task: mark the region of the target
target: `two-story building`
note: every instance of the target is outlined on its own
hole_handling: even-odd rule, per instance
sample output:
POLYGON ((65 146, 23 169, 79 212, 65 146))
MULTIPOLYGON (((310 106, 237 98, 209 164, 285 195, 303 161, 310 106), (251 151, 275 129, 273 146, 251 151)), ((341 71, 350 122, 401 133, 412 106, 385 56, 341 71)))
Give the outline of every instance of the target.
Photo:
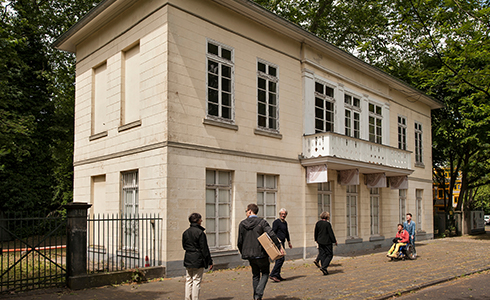
POLYGON ((181 235, 188 226, 188 215, 193 212, 202 213, 210 247, 216 264, 223 267, 243 264, 236 247, 238 224, 244 217, 247 204, 258 203, 259 215, 272 222, 282 206, 289 211, 288 221, 294 249, 286 250, 289 258, 314 257, 317 252, 312 231, 321 211, 329 211, 339 245, 334 250, 336 254, 388 246, 405 214, 411 212, 417 224, 419 239, 432 238, 433 208, 432 203, 431 110, 441 107, 439 103, 397 79, 371 66, 248 0, 104 0, 54 43, 57 48, 76 53, 75 147, 74 152, 74 201, 92 203, 91 213, 158 213, 163 217, 161 258, 168 274, 183 273, 181 235))

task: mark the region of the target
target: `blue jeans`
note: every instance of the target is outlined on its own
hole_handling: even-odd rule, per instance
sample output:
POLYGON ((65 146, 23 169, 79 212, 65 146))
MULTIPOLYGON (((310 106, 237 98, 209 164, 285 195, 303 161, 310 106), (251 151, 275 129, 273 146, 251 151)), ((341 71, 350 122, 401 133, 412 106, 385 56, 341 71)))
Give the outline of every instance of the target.
MULTIPOLYGON (((282 266, 283 266, 285 259, 285 257, 282 257, 282 258, 275 260, 275 264, 270 274, 270 277, 274 277, 281 278, 281 274, 280 276, 282 266)), ((284 242, 281 242, 281 243, 284 249, 284 242)))
POLYGON ((415 245, 415 240, 414 239, 410 239, 409 242, 412 246, 413 252, 413 254, 416 254, 415 245))
POLYGON ((249 259, 249 263, 252 269, 254 295, 254 299, 259 299, 263 297, 264 291, 268 280, 269 274, 270 263, 268 257, 265 258, 249 259))

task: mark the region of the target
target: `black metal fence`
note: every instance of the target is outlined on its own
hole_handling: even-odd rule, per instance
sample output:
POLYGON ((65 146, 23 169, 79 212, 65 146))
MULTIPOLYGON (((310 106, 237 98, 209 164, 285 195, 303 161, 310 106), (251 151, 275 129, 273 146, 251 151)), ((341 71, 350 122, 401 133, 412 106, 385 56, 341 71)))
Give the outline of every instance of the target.
POLYGON ((66 279, 66 218, 59 215, 45 215, 41 213, 36 214, 0 213, 0 293, 5 293, 58 286, 64 286, 66 279))
POLYGON ((87 234, 88 245, 87 268, 88 273, 120 271, 126 269, 161 266, 161 226, 162 218, 155 214, 136 215, 130 214, 128 215, 89 215, 87 221, 88 221, 87 234))

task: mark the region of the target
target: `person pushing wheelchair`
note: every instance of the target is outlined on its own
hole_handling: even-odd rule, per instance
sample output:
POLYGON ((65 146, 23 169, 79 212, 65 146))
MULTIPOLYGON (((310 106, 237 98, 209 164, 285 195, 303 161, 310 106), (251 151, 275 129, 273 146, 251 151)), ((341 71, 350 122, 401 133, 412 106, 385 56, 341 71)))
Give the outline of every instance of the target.
POLYGON ((398 224, 398 230, 396 236, 393 240, 393 244, 389 251, 388 250, 387 256, 392 258, 396 258, 398 257, 399 247, 404 246, 408 243, 409 239, 409 235, 407 231, 404 228, 402 224, 398 224))

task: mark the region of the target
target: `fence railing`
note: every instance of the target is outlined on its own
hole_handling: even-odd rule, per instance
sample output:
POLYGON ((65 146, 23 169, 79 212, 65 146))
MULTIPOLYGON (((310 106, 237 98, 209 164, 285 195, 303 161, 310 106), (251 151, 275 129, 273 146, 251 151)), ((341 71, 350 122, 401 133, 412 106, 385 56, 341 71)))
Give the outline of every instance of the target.
POLYGON ((126 215, 89 215, 87 219, 87 240, 88 244, 87 265, 87 273, 120 271, 120 270, 136 268, 159 266, 161 265, 161 226, 162 218, 155 214, 136 215, 130 214, 126 215))
POLYGON ((6 293, 65 285, 66 273, 66 218, 59 215, 48 215, 40 213, 36 214, 0 213, 0 293, 6 293))

